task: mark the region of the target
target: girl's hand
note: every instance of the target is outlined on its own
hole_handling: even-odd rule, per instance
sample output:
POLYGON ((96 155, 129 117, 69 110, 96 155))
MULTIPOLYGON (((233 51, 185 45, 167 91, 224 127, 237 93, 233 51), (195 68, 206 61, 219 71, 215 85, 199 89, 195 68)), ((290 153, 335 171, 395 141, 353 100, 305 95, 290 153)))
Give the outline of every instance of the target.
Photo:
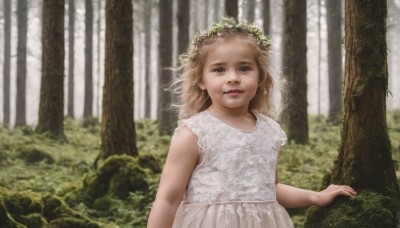
POLYGON ((321 207, 331 204, 336 197, 341 195, 350 197, 354 197, 357 193, 355 190, 348 186, 342 185, 334 185, 332 184, 322 191, 317 193, 317 197, 315 200, 315 205, 321 207))

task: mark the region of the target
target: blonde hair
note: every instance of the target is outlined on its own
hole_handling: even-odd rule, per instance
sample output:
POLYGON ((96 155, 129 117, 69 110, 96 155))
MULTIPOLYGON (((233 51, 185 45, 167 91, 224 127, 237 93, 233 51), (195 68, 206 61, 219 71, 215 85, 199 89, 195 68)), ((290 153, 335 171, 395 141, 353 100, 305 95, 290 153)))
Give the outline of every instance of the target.
POLYGON ((192 43, 187 52, 180 56, 181 65, 179 69, 182 73, 173 86, 177 86, 182 105, 179 105, 180 110, 179 119, 188 118, 207 109, 212 103, 207 91, 201 89, 199 85, 202 79, 203 70, 206 59, 212 45, 219 41, 224 41, 228 39, 237 37, 247 39, 255 53, 256 61, 259 71, 259 84, 255 95, 249 104, 249 112, 255 112, 262 113, 274 118, 276 114, 275 106, 272 101, 274 82, 272 75, 271 75, 269 54, 270 50, 270 43, 268 38, 264 36, 260 29, 253 25, 249 24, 245 21, 238 23, 234 19, 224 18, 222 22, 211 27, 207 30, 201 33, 197 33, 193 39, 192 43))

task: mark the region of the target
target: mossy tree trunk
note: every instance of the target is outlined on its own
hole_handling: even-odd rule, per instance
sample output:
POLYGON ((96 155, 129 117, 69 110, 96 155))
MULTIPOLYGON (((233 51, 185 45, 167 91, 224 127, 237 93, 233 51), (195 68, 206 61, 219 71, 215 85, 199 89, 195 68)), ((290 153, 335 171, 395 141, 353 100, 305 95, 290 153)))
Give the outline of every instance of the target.
POLYGON ((400 206, 398 185, 393 161, 391 157, 391 147, 386 120, 386 99, 388 88, 387 50, 386 39, 386 16, 387 8, 386 1, 346 0, 345 5, 345 47, 346 51, 344 93, 344 117, 341 138, 341 146, 331 174, 326 176, 324 186, 332 183, 352 186, 358 193, 354 199, 350 200, 340 197, 333 202, 329 207, 321 208, 314 207, 309 210, 305 224, 306 228, 326 227, 398 227, 400 206))
POLYGON ((64 95, 63 91, 64 87, 64 0, 57 1, 49 0, 43 0, 43 9, 42 50, 42 74, 40 95, 39 116, 38 124, 36 128, 36 132, 48 132, 52 138, 65 139, 63 122, 64 118, 64 95))
POLYGON ((131 0, 106 0, 106 13, 105 74, 103 94, 103 102, 102 125, 101 137, 103 150, 100 156, 103 159, 115 154, 125 154, 135 156, 139 153, 136 146, 136 135, 133 114, 133 6, 131 0))
POLYGON ((346 51, 344 93, 344 119, 339 153, 332 172, 331 182, 350 185, 357 189, 370 189, 383 194, 388 192, 399 191, 393 161, 391 155, 391 147, 386 120, 386 99, 388 88, 387 50, 386 39, 386 16, 387 8, 386 1, 367 1, 354 0, 346 1, 345 10, 345 45, 346 51))
POLYGON ((26 43, 27 45, 27 35, 28 13, 28 5, 27 0, 18 0, 17 2, 18 32, 17 58, 17 80, 16 85, 17 89, 16 104, 16 113, 15 126, 18 127, 26 125, 26 91, 27 57, 26 55, 27 51, 26 43))
POLYGON ((307 102, 307 68, 306 23, 306 0, 298 0, 294 1, 290 0, 284 0, 284 11, 285 15, 284 22, 283 61, 283 72, 288 84, 288 93, 289 101, 283 115, 283 119, 287 128, 288 140, 300 144, 306 144, 308 141, 308 125, 307 102))

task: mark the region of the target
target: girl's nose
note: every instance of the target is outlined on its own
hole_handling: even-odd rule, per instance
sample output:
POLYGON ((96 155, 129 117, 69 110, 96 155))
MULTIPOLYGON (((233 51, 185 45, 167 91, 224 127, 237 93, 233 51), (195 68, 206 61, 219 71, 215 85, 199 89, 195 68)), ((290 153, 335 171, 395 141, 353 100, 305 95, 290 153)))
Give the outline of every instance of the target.
POLYGON ((231 73, 230 71, 227 79, 227 83, 239 83, 240 81, 239 75, 238 72, 234 71, 231 71, 231 73))

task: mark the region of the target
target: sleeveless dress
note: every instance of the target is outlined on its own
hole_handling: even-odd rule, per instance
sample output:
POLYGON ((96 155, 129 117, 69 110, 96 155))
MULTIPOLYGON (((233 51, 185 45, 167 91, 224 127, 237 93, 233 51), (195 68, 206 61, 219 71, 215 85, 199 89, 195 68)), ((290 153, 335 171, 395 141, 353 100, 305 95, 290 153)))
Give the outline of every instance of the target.
POLYGON ((269 117, 259 114, 255 114, 257 119, 255 128, 249 131, 237 129, 219 119, 207 110, 189 118, 179 121, 175 134, 179 133, 179 128, 188 127, 198 138, 198 143, 200 158, 193 171, 186 188, 185 196, 176 213, 173 228, 279 228, 294 227, 290 217, 287 212, 276 200, 275 178, 275 171, 279 149, 286 141, 286 135, 278 124, 269 117))

